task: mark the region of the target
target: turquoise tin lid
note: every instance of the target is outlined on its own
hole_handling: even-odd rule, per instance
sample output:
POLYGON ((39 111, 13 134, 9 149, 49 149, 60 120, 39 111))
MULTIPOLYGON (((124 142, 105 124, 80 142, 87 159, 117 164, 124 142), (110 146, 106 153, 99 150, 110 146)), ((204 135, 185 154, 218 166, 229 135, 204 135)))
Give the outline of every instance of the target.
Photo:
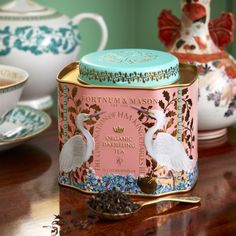
POLYGON ((165 52, 145 49, 113 49, 111 50, 107 50, 91 53, 83 57, 80 62, 80 73, 79 80, 87 84, 111 86, 124 87, 157 87, 167 85, 175 82, 179 77, 179 63, 177 58, 171 54, 165 52))

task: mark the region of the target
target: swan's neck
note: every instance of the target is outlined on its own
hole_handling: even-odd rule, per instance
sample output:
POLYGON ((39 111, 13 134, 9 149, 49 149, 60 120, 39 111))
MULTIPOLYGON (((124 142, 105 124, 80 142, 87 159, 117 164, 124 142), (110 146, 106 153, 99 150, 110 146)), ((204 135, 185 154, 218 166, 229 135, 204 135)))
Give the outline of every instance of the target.
POLYGON ((165 124, 165 120, 160 121, 156 122, 155 125, 148 129, 148 130, 145 136, 145 140, 144 140, 147 151, 152 157, 155 157, 155 154, 153 148, 153 136, 155 132, 159 129, 163 128, 164 124, 165 124))
POLYGON ((88 131, 84 128, 82 124, 78 126, 78 128, 82 133, 85 136, 86 140, 86 148, 84 156, 84 161, 85 161, 89 160, 90 156, 91 156, 95 145, 94 144, 94 140, 92 136, 89 131, 88 131))

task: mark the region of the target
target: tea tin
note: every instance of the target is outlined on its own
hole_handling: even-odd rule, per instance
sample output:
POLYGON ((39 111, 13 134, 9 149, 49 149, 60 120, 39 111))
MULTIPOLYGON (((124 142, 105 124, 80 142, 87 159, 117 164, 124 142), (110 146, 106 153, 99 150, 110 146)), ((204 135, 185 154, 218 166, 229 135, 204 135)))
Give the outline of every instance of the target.
POLYGON ((195 66, 179 64, 175 57, 167 53, 151 50, 129 49, 121 50, 106 50, 102 52, 98 52, 85 56, 80 62, 74 62, 63 69, 58 76, 58 119, 60 158, 59 184, 80 190, 87 193, 96 193, 115 188, 128 194, 150 196, 158 196, 172 193, 189 191, 196 182, 198 173, 197 162, 198 157, 197 148, 197 71, 195 66))

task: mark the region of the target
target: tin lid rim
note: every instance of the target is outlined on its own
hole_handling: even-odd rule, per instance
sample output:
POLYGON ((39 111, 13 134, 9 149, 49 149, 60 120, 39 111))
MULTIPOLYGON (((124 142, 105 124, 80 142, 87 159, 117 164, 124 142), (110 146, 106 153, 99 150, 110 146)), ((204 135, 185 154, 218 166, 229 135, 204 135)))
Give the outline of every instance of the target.
POLYGON ((75 62, 73 62, 68 65, 61 70, 58 74, 57 77, 57 81, 58 83, 69 84, 79 85, 82 87, 92 88, 97 89, 95 88, 114 89, 132 89, 151 90, 155 90, 164 88, 177 87, 187 87, 194 83, 198 78, 198 73, 197 68, 196 66, 191 64, 179 63, 179 68, 182 70, 191 70, 194 74, 193 78, 187 83, 176 83, 181 80, 181 73, 179 76, 178 80, 174 83, 162 86, 152 87, 138 87, 124 86, 120 86, 114 87, 116 86, 102 85, 86 84, 82 81, 78 80, 76 74, 76 78, 73 78, 73 80, 65 81, 63 81, 63 79, 66 75, 74 70, 77 70, 78 72, 77 74, 79 75, 79 69, 80 69, 79 65, 79 61, 75 62))
POLYGON ((125 49, 110 49, 99 52, 95 52, 85 55, 80 61, 80 80, 89 84, 101 85, 118 86, 144 87, 151 86, 156 87, 174 83, 179 78, 179 61, 175 56, 167 52, 150 49, 131 48, 125 49))

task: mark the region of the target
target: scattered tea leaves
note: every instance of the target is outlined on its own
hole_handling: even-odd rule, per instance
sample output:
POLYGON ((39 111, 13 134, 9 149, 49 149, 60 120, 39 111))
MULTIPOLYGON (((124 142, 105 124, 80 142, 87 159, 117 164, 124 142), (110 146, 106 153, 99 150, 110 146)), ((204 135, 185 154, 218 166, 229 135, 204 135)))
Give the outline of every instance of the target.
POLYGON ((63 216, 59 215, 53 215, 55 216, 53 221, 52 221, 51 225, 41 226, 44 228, 49 228, 51 231, 51 236, 61 236, 70 234, 73 230, 78 229, 85 230, 89 227, 88 226, 94 223, 98 220, 97 217, 96 217, 89 215, 85 219, 81 219, 81 217, 78 210, 67 210, 63 215, 66 217, 64 218, 63 216), (67 218, 69 217, 70 219, 67 218))

